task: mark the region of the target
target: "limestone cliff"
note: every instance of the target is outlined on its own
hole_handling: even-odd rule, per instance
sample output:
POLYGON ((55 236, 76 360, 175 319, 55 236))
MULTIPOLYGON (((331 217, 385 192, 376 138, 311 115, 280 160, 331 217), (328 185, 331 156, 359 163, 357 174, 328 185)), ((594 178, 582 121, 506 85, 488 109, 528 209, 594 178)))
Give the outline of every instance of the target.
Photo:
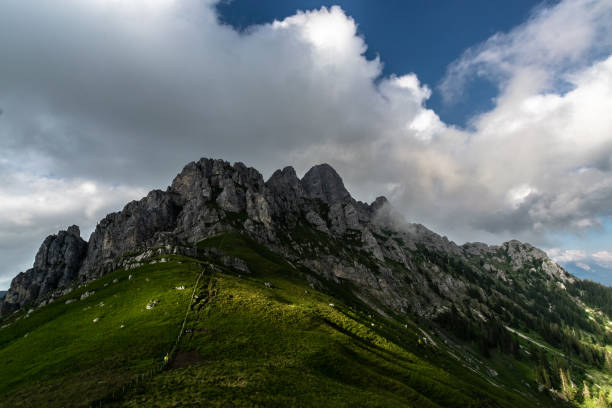
POLYGON ((87 244, 80 236, 80 232, 78 226, 71 226, 65 231, 61 231, 56 235, 50 235, 45 239, 36 255, 33 268, 19 274, 14 278, 8 291, 4 298, 0 307, 0 314, 4 315, 17 309, 25 304, 36 300, 39 296, 71 283, 77 276, 87 250, 87 244))
MULTIPOLYGON (((469 293, 484 282, 500 282, 506 285, 524 278, 523 271, 563 284, 574 279, 538 249, 513 240, 498 247, 473 242, 460 246, 418 224, 403 223, 383 196, 369 205, 351 197, 338 173, 328 164, 315 165, 300 180, 292 167, 277 170, 266 182, 258 171, 243 164, 204 158, 185 166, 165 191, 154 190, 141 200, 128 203, 121 211, 107 215, 98 225, 86 244, 79 236, 77 226, 46 238, 40 249, 33 268, 16 276, 1 306, 0 313, 6 314, 30 302, 39 302, 52 291, 94 279, 114 269, 126 267, 126 258, 152 250, 169 248, 176 253, 193 251, 198 241, 225 231, 238 231, 326 280, 348 285, 363 300, 379 308, 400 312, 410 311, 418 315, 433 317, 456 305, 485 319, 493 313, 487 301, 474 302, 469 293)), ((494 295, 504 299, 504 291, 501 287, 494 295)))

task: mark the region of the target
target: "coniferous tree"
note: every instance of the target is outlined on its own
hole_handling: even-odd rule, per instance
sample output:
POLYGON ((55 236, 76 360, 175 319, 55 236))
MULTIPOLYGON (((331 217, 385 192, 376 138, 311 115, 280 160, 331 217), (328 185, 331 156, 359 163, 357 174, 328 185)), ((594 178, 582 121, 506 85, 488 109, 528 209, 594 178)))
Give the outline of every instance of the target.
POLYGON ((585 402, 590 400, 591 398, 589 387, 586 381, 583 381, 583 398, 585 402))
POLYGON ((537 365, 535 371, 536 369, 536 380, 539 385, 544 387, 545 389, 549 389, 553 386, 552 385, 549 373, 546 367, 541 365, 537 365))
POLYGON ((561 391, 562 393, 568 401, 574 401, 576 394, 576 390, 575 386, 572 382, 569 370, 565 370, 561 367, 559 370, 559 375, 561 386, 561 391))
POLYGON ((599 395, 597 402, 597 407, 600 408, 609 408, 609 405, 606 396, 607 393, 603 390, 600 390, 599 395))

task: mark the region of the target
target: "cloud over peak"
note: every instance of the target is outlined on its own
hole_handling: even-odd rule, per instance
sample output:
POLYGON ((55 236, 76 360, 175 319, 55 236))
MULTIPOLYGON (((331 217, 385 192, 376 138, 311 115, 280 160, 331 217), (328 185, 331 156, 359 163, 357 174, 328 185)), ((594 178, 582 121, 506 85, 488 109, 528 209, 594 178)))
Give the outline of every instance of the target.
POLYGON ((466 130, 447 125, 426 104, 433 91, 412 72, 383 76, 381 59, 366 58, 367 40, 358 34, 358 23, 337 6, 308 11, 239 32, 219 22, 211 2, 168 0, 125 2, 110 0, 50 0, 34 8, 16 0, 7 1, 0 16, 0 27, 11 35, 0 35, 0 47, 5 63, 0 65, 0 164, 3 177, 11 182, 0 185, 4 205, 0 220, 5 235, 0 236, 0 253, 13 254, 4 274, 14 274, 29 258, 43 237, 65 223, 80 222, 92 228, 96 219, 154 187, 164 187, 185 163, 204 155, 244 161, 267 174, 290 163, 300 172, 319 162, 330 162, 344 178, 349 189, 365 201, 385 193, 408 220, 422 222, 456 240, 499 241, 514 237, 546 244, 551 233, 579 231, 597 226, 608 216, 612 194, 612 86, 612 36, 609 24, 612 7, 608 1, 566 1, 538 10, 530 20, 510 32, 497 34, 469 51, 450 67, 442 88, 450 96, 475 74, 487 77, 501 89, 493 109, 473 119, 473 129, 466 130), (19 255, 11 244, 17 235, 24 235, 19 255))

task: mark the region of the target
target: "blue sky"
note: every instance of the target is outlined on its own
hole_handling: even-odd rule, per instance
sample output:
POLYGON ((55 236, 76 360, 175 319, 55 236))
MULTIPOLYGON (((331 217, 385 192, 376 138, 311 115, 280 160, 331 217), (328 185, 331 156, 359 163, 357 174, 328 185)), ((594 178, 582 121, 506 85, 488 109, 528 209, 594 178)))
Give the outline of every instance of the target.
POLYGON ((575 251, 567 251, 560 250, 558 262, 564 266, 570 272, 579 277, 594 280, 612 287, 612 258, 609 251, 612 241, 612 221, 608 216, 599 228, 584 232, 580 234, 561 234, 558 238, 558 248, 571 248, 575 251), (597 262, 592 255, 597 254, 604 257, 597 262))
POLYGON ((77 223, 86 239, 101 218, 155 188, 165 188, 186 163, 206 156, 244 162, 268 176, 275 170, 292 164, 300 175, 316 163, 328 162, 340 173, 353 196, 365 202, 384 194, 407 221, 421 223, 457 242, 480 241, 495 245, 514 238, 536 245, 577 274, 610 283, 612 272, 612 31, 612 4, 609 0, 509 1, 356 1, 80 0, 48 0, 34 8, 19 0, 5 0, 0 18, 0 111, 0 272, 0 289, 7 287, 12 277, 30 266, 43 237, 77 223))

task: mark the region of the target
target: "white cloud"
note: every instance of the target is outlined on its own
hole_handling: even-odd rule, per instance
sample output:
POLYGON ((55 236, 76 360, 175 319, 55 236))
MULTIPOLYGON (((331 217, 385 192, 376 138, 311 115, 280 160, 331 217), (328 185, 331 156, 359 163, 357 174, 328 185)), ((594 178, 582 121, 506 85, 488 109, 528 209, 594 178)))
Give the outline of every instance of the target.
POLYGON ((7 276, 12 276, 18 272, 31 267, 36 252, 44 237, 61 229, 65 230, 69 225, 76 224, 80 225, 83 238, 87 240, 99 220, 109 212, 120 209, 129 201, 143 197, 146 193, 145 189, 125 186, 113 186, 91 180, 73 179, 58 179, 24 173, 5 173, 0 176, 1 186, 0 191, 0 251, 7 274, 0 278, 0 287, 7 287, 9 282, 7 276))
POLYGON ((591 271, 592 268, 587 264, 581 262, 577 262, 576 265, 577 266, 582 269, 586 271, 591 271))
POLYGON ((16 0, 7 0, 0 15, 0 26, 11 36, 0 36, 0 108, 0 179, 0 224, 8 238, 0 243, 0 256, 12 259, 2 276, 16 273, 10 265, 23 265, 45 235, 73 222, 91 225, 106 212, 154 187, 164 187, 186 162, 205 156, 241 160, 268 173, 291 163, 300 172, 324 160, 335 166, 357 197, 366 200, 385 193, 408 219, 424 223, 454 239, 500 241, 514 236, 544 244, 550 233, 578 231, 599 226, 612 198, 612 89, 611 2, 567 0, 541 10, 525 24, 508 33, 498 34, 471 50, 452 66, 442 88, 450 95, 473 75, 484 75, 500 86, 494 109, 474 119, 469 132, 446 125, 426 104, 432 90, 411 73, 382 77, 382 62, 365 58, 366 40, 357 34, 357 23, 336 6, 302 13, 239 33, 218 22, 210 2, 161 0, 145 2, 50 0, 35 8, 16 0))
POLYGON ((139 188, 129 188, 125 186, 114 187, 87 180, 72 179, 68 180, 37 176, 23 173, 12 173, 9 180, 3 177, 4 183, 0 192, 0 214, 8 214, 12 216, 0 218, 0 238, 8 230, 19 227, 30 227, 41 223, 42 221, 71 214, 73 217, 88 221, 90 225, 95 223, 104 212, 112 208, 119 208, 132 199, 140 198, 146 195, 146 190, 139 188))
POLYGON ((601 266, 604 267, 608 268, 612 268, 612 251, 602 250, 604 251, 599 251, 593 254, 592 256, 596 263, 601 266))
POLYGON ((528 185, 521 185, 511 189, 508 193, 508 198, 513 207, 517 208, 520 207, 534 190, 528 185))
POLYGON ((549 257, 556 262, 561 263, 577 262, 588 259, 587 253, 583 250, 571 250, 573 249, 565 250, 557 248, 553 248, 546 251, 549 257))
POLYGON ((327 60, 332 63, 337 63, 339 58, 355 59, 365 52, 366 46, 363 40, 356 36, 357 27, 353 19, 346 16, 342 9, 336 5, 329 9, 323 8, 321 10, 308 12, 298 11, 296 15, 289 17, 282 21, 276 21, 272 24, 272 28, 282 31, 293 30, 298 33, 299 37, 314 46, 315 51, 327 60))
POLYGON ((491 79, 508 95, 523 96, 542 92, 563 81, 562 74, 589 63, 592 55, 609 54, 612 41, 609 22, 612 17, 612 7, 607 0, 564 0, 551 7, 542 7, 533 14, 529 20, 507 33, 497 33, 484 42, 467 50, 462 57, 450 66, 446 77, 440 86, 445 97, 450 100, 459 96, 466 83, 475 75, 491 79))
POLYGON ((608 271, 612 269, 612 251, 604 250, 593 252, 589 252, 582 250, 575 250, 571 249, 567 250, 556 248, 552 248, 547 251, 548 256, 556 262, 562 264, 574 264, 578 267, 586 271, 590 271, 595 269, 602 268, 608 271))

